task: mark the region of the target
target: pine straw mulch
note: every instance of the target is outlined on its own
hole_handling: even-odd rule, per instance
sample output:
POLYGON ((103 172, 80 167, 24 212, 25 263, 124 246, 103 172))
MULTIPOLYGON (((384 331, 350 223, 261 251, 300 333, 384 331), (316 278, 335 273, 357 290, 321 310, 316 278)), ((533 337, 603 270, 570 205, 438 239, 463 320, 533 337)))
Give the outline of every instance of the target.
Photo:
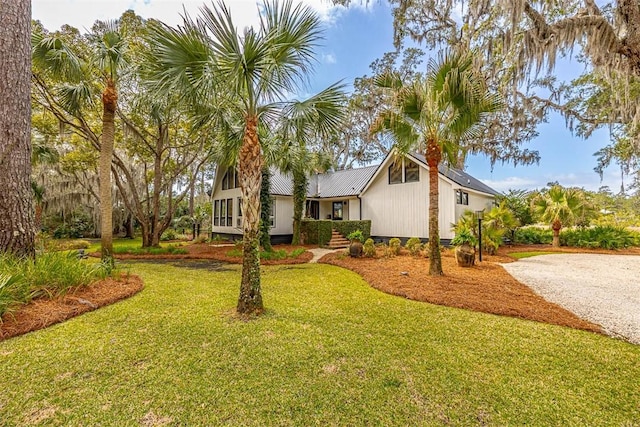
POLYGON ((629 254, 640 255, 640 249, 636 248, 622 251, 586 250, 575 248, 553 248, 547 245, 525 245, 502 248, 493 256, 483 255, 483 261, 470 268, 458 267, 453 250, 445 250, 442 255, 443 268, 445 275, 440 277, 428 276, 429 260, 422 256, 412 256, 402 249, 400 256, 385 258, 379 250, 377 258, 352 258, 342 253, 331 253, 322 258, 320 262, 339 266, 354 271, 360 275, 373 287, 386 293, 414 300, 452 307, 531 320, 600 333, 604 333, 600 326, 582 319, 558 305, 547 301, 511 276, 498 263, 512 262, 516 260, 507 255, 512 252, 543 251, 565 253, 573 252, 586 253, 629 254))
MULTIPOLYGON (((235 257, 227 254, 235 249, 235 245, 228 244, 196 243, 182 246, 179 248, 187 251, 187 254, 115 254, 115 258, 121 260, 151 260, 155 259, 170 260, 178 260, 191 259, 200 260, 211 259, 229 263, 242 264, 242 256, 235 257)), ((265 259, 261 259, 261 265, 301 264, 309 262, 314 255, 306 249, 302 254, 295 258, 275 259, 269 260, 265 259)), ((273 251, 284 250, 289 254, 294 250, 300 248, 307 249, 313 246, 310 246, 273 245, 273 251)), ((99 252, 90 255, 100 257, 99 252)))
POLYGON ((87 286, 76 288, 63 296, 51 299, 45 298, 38 298, 21 307, 14 312, 5 314, 0 323, 0 341, 16 336, 44 328, 82 314, 116 302, 132 296, 139 292, 143 287, 142 279, 134 275, 122 275, 118 278, 108 278, 87 286))

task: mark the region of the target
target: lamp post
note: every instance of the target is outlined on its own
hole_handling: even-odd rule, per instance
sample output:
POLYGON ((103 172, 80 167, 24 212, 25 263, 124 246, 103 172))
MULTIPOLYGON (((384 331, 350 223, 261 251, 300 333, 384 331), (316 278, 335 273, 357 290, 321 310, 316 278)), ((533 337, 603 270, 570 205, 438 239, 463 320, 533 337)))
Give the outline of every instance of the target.
POLYGON ((482 262, 482 223, 484 211, 484 208, 483 210, 479 210, 475 212, 478 220, 478 237, 479 243, 478 241, 479 253, 479 262, 482 262))

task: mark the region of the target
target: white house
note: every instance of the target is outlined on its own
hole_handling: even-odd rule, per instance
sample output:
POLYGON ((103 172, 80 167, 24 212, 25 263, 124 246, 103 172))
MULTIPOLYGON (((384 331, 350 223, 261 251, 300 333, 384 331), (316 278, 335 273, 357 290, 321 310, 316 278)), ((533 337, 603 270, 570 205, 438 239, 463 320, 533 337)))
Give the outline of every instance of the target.
MULTIPOLYGON (((428 238, 428 168, 424 155, 411 154, 400 160, 389 154, 380 165, 313 175, 309 179, 305 216, 317 219, 348 220, 371 220, 371 236, 375 239, 387 239, 393 237, 407 238, 412 237, 428 238)), ((440 238, 446 241, 452 238, 451 224, 456 222, 465 210, 488 210, 493 207, 497 192, 461 170, 440 166, 439 171, 439 216, 440 238)), ((235 238, 242 236, 241 225, 242 220, 240 207, 241 195, 234 169, 223 169, 215 179, 213 197, 213 223, 212 234, 235 238)), ((293 191, 292 178, 274 170, 271 181, 271 193, 274 199, 271 214, 271 239, 276 242, 290 242, 292 236, 293 206, 293 191)))

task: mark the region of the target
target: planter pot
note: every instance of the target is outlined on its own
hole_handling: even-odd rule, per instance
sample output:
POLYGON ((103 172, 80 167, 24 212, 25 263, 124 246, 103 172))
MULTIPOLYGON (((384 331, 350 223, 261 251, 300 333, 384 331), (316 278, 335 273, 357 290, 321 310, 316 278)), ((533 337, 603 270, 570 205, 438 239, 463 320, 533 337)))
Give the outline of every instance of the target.
POLYGON ((456 246, 455 253, 457 264, 462 267, 472 267, 475 263, 475 249, 468 244, 462 244, 464 245, 456 246))
POLYGON ((349 250, 349 255, 352 257, 361 257, 363 252, 363 244, 358 240, 354 240, 350 243, 349 250))

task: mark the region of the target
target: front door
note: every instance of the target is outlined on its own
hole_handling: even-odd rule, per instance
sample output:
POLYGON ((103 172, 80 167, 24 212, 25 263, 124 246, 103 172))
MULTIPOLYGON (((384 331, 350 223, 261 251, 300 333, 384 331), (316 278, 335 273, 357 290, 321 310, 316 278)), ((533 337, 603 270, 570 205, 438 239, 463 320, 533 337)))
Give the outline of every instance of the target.
POLYGON ((341 202, 333 202, 333 212, 332 219, 335 220, 342 220, 343 218, 343 202, 339 201, 341 202))

